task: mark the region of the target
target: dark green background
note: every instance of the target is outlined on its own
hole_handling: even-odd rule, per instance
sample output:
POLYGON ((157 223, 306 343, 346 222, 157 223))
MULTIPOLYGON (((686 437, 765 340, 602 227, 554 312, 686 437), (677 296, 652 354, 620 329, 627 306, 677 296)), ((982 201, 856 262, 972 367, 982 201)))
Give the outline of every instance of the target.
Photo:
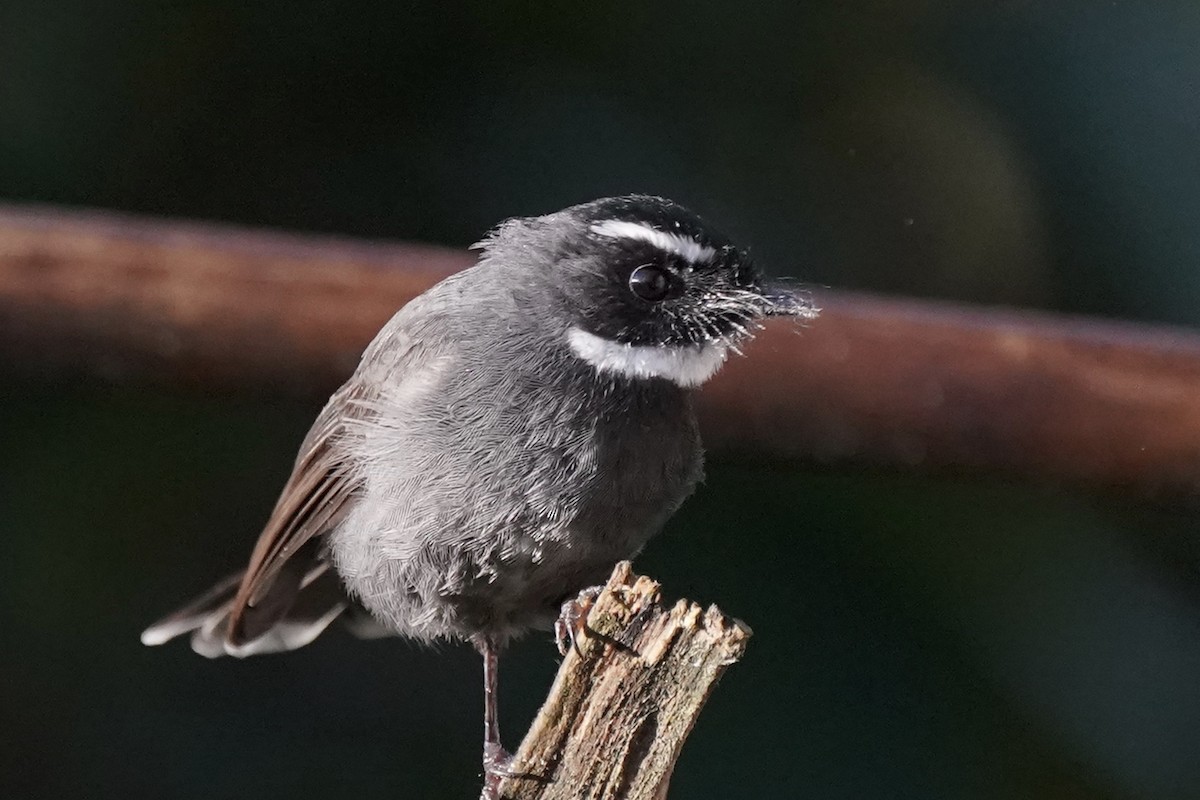
MULTIPOLYGON (((823 284, 1198 325, 1200 312, 1200 4, 1144 2, 574 3, 289 3, 0 0, 0 197, 465 245, 506 215, 542 212, 611 192, 648 191, 674 196, 717 221, 775 271, 823 284)), ((746 661, 729 672, 682 756, 673 798, 1200 798, 1200 547, 1194 510, 980 475, 922 477, 716 461, 707 483, 638 562, 675 592, 720 603, 756 629, 746 661)), ((466 647, 421 650, 397 641, 360 643, 336 633, 290 656, 207 663, 178 645, 149 651, 136 642, 143 624, 243 561, 317 404, 256 393, 206 395, 91 383, 75 385, 24 374, 0 380, 0 798, 466 798, 477 792, 478 660, 466 647)), ((522 643, 505 663, 502 711, 514 744, 550 679, 557 655, 542 635, 522 643)))

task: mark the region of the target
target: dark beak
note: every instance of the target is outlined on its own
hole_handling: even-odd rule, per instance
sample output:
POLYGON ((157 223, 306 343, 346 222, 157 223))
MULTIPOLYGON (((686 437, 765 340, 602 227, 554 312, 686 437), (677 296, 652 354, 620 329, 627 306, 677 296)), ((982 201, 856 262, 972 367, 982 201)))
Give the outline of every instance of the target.
POLYGON ((813 304, 812 299, 808 292, 783 285, 779 283, 768 282, 763 285, 762 294, 764 301, 764 316, 790 316, 810 319, 817 316, 819 309, 813 304))

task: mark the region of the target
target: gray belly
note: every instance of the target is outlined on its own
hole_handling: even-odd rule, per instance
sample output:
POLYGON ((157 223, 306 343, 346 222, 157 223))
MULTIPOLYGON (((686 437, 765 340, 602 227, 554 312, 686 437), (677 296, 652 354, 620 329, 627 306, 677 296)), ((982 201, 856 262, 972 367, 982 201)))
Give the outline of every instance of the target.
POLYGON ((561 601, 580 589, 603 581, 614 562, 635 555, 690 493, 702 475, 702 452, 688 397, 672 387, 653 386, 633 391, 623 404, 552 406, 540 403, 536 410, 501 406, 479 416, 479 402, 447 410, 450 420, 432 428, 393 424, 379 434, 397 439, 378 451, 395 454, 392 463, 363 464, 363 494, 330 539, 333 560, 347 587, 380 622, 398 633, 422 639, 467 638, 481 633, 503 640, 551 622, 561 601))

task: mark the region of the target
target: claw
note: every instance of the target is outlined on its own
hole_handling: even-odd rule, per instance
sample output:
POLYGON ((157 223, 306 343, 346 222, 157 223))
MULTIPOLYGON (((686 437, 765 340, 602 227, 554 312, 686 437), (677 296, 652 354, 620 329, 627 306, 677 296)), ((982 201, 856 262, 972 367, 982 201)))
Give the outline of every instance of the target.
POLYGON ((499 789, 500 784, 503 779, 519 776, 510 769, 513 757, 497 743, 487 743, 485 747, 483 759, 483 785, 480 800, 500 800, 499 789))
POLYGON ((485 776, 497 776, 503 778, 513 777, 517 775, 509 769, 513 760, 513 756, 497 743, 489 743, 485 748, 483 759, 483 764, 485 776))
POLYGON ((592 586, 580 591, 577 596, 564 602, 561 607, 560 616, 556 619, 554 628, 556 644, 561 655, 565 657, 570 649, 574 649, 577 654, 582 655, 579 643, 581 637, 587 632, 586 622, 587 616, 603 589, 603 586, 592 586))

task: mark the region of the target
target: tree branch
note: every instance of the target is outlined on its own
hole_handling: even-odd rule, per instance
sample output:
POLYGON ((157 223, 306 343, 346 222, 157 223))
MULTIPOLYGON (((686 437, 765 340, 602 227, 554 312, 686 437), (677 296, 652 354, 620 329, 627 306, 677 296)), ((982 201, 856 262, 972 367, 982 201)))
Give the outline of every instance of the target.
MULTIPOLYGON (((701 393, 699 408, 706 441, 714 450, 823 465, 869 465, 932 470, 978 468, 1142 493, 1196 493, 1200 478, 1200 337, 1192 331, 820 291, 821 317, 801 331, 788 324, 771 325, 701 393)), ((0 364, 41 377, 98 376, 105 379, 325 395, 350 373, 365 343, 395 310, 438 279, 473 262, 465 251, 249 231, 228 226, 158 221, 111 214, 0 206, 0 364)))
POLYGON ((723 616, 714 605, 706 611, 684 599, 667 609, 662 603, 657 582, 634 574, 628 562, 619 563, 588 615, 586 631, 576 649, 567 653, 548 696, 515 756, 511 771, 522 777, 508 778, 501 785, 501 797, 511 800, 655 800, 665 797, 672 771, 683 744, 721 673, 743 655, 751 632, 742 622, 723 616))

